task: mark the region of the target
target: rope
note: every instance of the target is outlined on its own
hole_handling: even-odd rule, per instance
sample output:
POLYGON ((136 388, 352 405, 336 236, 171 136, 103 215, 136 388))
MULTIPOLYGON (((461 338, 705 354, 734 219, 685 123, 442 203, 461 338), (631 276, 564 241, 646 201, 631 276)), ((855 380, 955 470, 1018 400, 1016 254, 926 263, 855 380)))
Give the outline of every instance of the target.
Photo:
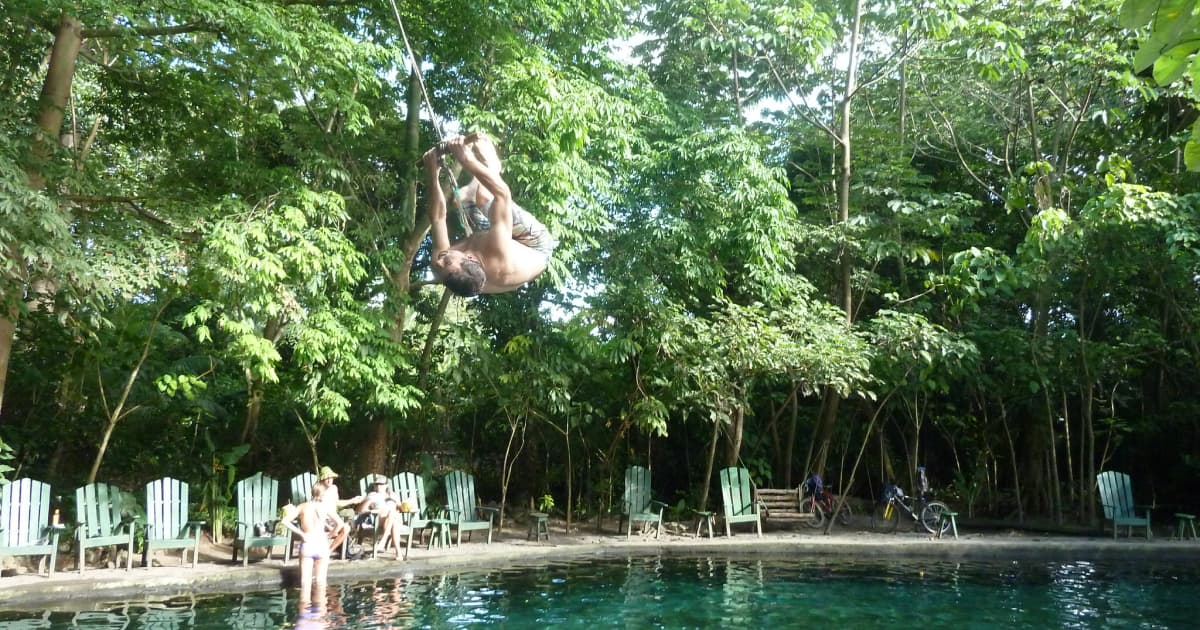
MULTIPOLYGON (((411 65, 411 71, 416 79, 426 108, 439 139, 438 148, 444 151, 446 140, 445 130, 432 105, 417 58, 412 47, 395 0, 388 0, 395 18, 411 65)), ((463 210, 458 188, 452 174, 447 173, 449 187, 458 213, 460 221, 468 237, 472 234, 472 230, 463 210)))

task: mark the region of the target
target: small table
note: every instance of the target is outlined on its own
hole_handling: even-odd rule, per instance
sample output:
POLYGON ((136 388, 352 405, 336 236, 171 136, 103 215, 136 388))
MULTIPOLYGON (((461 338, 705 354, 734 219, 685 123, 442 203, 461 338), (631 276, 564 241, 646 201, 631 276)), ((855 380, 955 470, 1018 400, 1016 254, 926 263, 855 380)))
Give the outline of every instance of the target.
POLYGON ((693 510, 693 511, 698 517, 695 537, 699 538, 703 527, 707 524, 707 531, 709 539, 713 538, 713 525, 715 517, 715 512, 711 511, 707 511, 693 510))
POLYGON ((426 526, 431 529, 431 534, 427 549, 431 549, 436 542, 438 547, 449 548, 451 544, 450 528, 451 522, 449 519, 429 519, 426 526))
POLYGON ((948 522, 951 528, 953 535, 956 540, 959 538, 957 530, 956 519, 958 513, 950 510, 946 510, 939 513, 937 529, 933 537, 941 540, 945 526, 948 522))
POLYGON ((1185 540, 1189 538, 1189 532, 1191 540, 1197 540, 1197 534, 1195 524, 1196 517, 1194 514, 1182 513, 1174 513, 1177 520, 1176 526, 1175 537, 1181 540, 1185 540))
POLYGON ((531 538, 536 541, 540 541, 543 535, 547 541, 549 540, 548 523, 549 514, 538 512, 531 512, 530 515, 531 520, 529 530, 527 536, 527 541, 531 538))

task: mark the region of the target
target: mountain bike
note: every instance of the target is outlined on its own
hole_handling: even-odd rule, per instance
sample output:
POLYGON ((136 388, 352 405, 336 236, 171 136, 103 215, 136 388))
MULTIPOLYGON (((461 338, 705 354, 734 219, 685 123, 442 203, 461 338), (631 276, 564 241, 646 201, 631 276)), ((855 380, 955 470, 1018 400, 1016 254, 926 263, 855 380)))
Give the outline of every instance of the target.
MULTIPOLYGON (((820 528, 834 511, 838 498, 822 481, 819 475, 813 475, 804 482, 805 496, 800 503, 800 512, 807 514, 814 514, 813 518, 806 521, 811 528, 820 528)), ((852 517, 852 510, 849 503, 844 503, 837 514, 838 522, 844 526, 849 525, 852 517)))
POLYGON ((950 529, 950 522, 941 518, 942 512, 952 511, 945 503, 929 499, 928 484, 924 467, 918 467, 918 480, 920 492, 917 496, 907 496, 899 486, 890 483, 885 486, 882 501, 876 505, 871 514, 871 529, 878 532, 892 532, 896 530, 901 519, 906 517, 915 523, 919 523, 929 534, 937 533, 940 526, 943 534, 950 529))

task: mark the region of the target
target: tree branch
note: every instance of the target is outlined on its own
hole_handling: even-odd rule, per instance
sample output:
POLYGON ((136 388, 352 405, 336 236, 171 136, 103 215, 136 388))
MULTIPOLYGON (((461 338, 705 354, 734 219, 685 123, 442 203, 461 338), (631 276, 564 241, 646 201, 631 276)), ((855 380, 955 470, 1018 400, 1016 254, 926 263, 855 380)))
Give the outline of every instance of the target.
POLYGON ((205 22, 167 27, 138 27, 134 26, 86 29, 82 32, 84 38, 95 39, 123 36, 133 34, 150 37, 200 32, 216 33, 221 31, 218 25, 205 22))
POLYGON ((67 194, 63 198, 82 207, 93 206, 104 204, 122 205, 132 209, 136 215, 185 239, 194 242, 200 240, 201 232, 182 229, 139 204, 149 198, 126 196, 85 195, 67 194))

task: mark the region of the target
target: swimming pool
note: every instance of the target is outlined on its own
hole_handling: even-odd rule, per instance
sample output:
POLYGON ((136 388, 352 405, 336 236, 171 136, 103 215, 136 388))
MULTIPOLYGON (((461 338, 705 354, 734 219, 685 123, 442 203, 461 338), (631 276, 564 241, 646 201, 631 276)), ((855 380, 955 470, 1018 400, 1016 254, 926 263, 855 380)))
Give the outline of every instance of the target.
POLYGON ((926 627, 997 628, 1166 628, 1194 626, 1196 594, 1200 592, 1200 569, 1192 565, 1077 562, 958 562, 942 560, 760 557, 736 558, 654 556, 578 560, 496 570, 424 575, 366 583, 331 585, 326 602, 301 609, 294 589, 149 603, 104 604, 86 612, 0 612, 0 630, 20 628, 447 628, 471 626, 583 628, 604 627, 649 628, 705 628, 876 627, 895 624, 926 627))

